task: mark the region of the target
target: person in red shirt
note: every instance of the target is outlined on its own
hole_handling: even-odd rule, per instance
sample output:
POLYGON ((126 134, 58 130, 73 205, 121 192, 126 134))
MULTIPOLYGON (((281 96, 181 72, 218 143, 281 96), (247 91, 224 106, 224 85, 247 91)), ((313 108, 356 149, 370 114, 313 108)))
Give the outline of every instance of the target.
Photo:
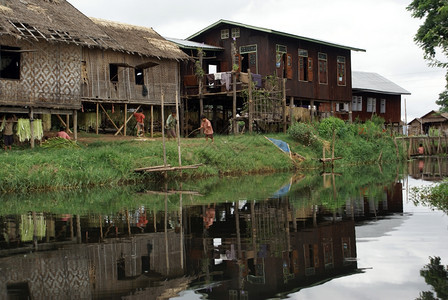
POLYGON ((143 135, 144 133, 144 122, 145 116, 144 114, 137 111, 133 114, 137 122, 137 136, 139 137, 143 135))
POLYGON ((214 142, 213 131, 213 129, 211 123, 206 117, 205 115, 202 115, 201 118, 202 119, 201 126, 199 129, 204 129, 205 139, 207 141, 209 137, 212 141, 212 143, 214 142))
POLYGON ((71 140, 71 137, 65 132, 64 127, 60 127, 60 131, 56 134, 56 137, 58 137, 66 139, 71 140))

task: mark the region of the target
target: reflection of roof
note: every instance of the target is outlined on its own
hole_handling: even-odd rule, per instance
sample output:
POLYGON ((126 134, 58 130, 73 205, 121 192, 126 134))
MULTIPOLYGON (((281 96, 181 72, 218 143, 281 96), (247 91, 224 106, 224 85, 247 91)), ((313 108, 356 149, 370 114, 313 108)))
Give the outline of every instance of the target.
POLYGON ((282 32, 270 29, 248 25, 236 22, 221 19, 187 38, 189 40, 207 31, 212 28, 222 24, 226 24, 228 25, 241 27, 249 29, 263 32, 267 33, 295 39, 307 41, 324 45, 344 49, 356 51, 360 51, 365 52, 365 50, 363 49, 340 45, 336 44, 315 39, 300 36, 292 34, 282 32))
POLYGON ((197 42, 180 39, 172 38, 164 38, 167 40, 172 42, 176 44, 181 48, 186 49, 197 49, 199 48, 205 50, 209 50, 222 51, 225 49, 224 48, 206 44, 197 42))
POLYGON ((352 89, 356 91, 377 92, 385 94, 400 95, 410 95, 411 93, 391 81, 376 73, 366 72, 352 71, 352 89))

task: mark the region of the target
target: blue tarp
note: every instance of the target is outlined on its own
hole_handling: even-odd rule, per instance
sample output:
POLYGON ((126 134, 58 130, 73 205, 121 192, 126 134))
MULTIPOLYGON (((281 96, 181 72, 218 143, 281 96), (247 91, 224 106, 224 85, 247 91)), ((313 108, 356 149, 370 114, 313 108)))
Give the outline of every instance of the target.
POLYGON ((289 145, 285 142, 281 140, 270 138, 266 138, 269 140, 274 144, 280 149, 284 152, 289 155, 290 154, 290 150, 289 145))

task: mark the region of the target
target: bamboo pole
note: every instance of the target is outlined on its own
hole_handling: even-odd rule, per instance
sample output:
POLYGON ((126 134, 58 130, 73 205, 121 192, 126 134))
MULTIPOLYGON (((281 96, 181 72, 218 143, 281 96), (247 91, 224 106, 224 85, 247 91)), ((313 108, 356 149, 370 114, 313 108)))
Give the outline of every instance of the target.
POLYGON ((179 102, 178 100, 179 94, 177 90, 175 95, 176 99, 175 98, 176 106, 177 124, 176 133, 177 137, 178 151, 178 157, 179 167, 183 166, 182 165, 181 153, 180 134, 180 125, 179 106, 179 102))
POLYGON ((164 121, 164 93, 162 90, 161 97, 161 116, 162 132, 163 150, 164 166, 168 165, 167 164, 166 149, 165 138, 164 121))

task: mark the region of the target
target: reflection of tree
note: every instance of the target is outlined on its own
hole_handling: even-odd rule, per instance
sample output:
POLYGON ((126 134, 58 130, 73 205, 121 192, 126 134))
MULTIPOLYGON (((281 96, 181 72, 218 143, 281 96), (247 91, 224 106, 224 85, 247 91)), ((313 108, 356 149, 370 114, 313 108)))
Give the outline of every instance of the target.
MULTIPOLYGON (((430 257, 430 263, 424 266, 420 271, 420 275, 425 278, 426 283, 432 286, 438 298, 444 300, 448 299, 448 272, 445 266, 441 265, 440 262, 441 261, 440 257, 430 257)), ((426 300, 435 299, 433 292, 427 291, 420 293, 420 297, 415 300, 426 300)))

